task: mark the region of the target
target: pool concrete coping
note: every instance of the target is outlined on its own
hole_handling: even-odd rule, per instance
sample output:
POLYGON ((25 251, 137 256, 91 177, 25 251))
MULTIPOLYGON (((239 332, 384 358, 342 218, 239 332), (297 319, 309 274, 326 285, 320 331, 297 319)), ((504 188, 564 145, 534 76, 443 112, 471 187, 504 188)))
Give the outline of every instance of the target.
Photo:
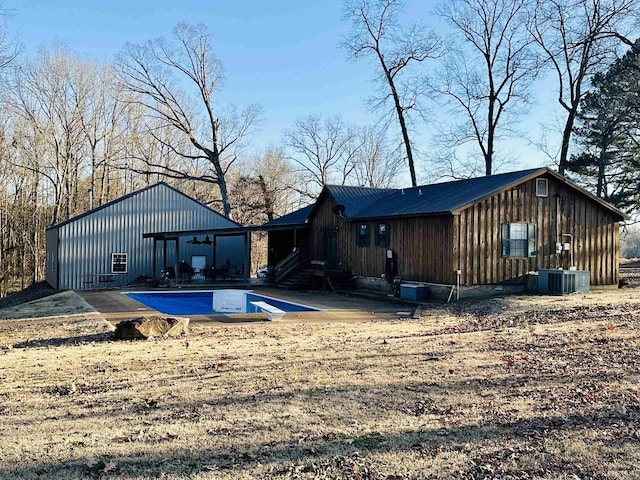
MULTIPOLYGON (((270 322, 264 313, 196 315, 188 316, 191 322, 203 325, 223 325, 246 324, 259 322, 270 323, 304 323, 341 322, 394 320, 406 313, 407 308, 397 304, 393 304, 380 300, 361 299, 329 292, 288 291, 265 287, 254 287, 247 290, 263 295, 320 309, 320 311, 306 312, 289 312, 276 322, 270 322)), ((123 289, 121 290, 89 290, 75 291, 79 296, 111 323, 115 324, 122 320, 155 315, 164 315, 135 300, 124 293, 142 293, 139 289, 123 289)), ((145 289, 146 292, 183 292, 189 290, 182 288, 180 289, 145 289)), ((208 290, 200 288, 196 290, 208 290)))

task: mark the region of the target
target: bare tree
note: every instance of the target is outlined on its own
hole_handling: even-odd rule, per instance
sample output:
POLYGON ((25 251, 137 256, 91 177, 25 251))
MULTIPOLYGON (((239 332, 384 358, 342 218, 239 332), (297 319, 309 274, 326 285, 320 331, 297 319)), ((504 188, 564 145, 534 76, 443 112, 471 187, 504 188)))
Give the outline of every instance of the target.
POLYGON ((222 206, 225 215, 230 217, 231 207, 228 197, 226 174, 237 158, 237 151, 243 139, 260 116, 260 109, 254 105, 240 113, 236 112, 226 118, 219 117, 213 98, 222 85, 222 65, 212 52, 211 39, 204 25, 191 26, 179 23, 174 29, 172 41, 161 38, 141 46, 128 44, 118 60, 123 85, 136 96, 133 101, 147 109, 150 121, 148 131, 157 143, 162 144, 176 155, 194 162, 207 161, 210 169, 206 174, 194 177, 185 172, 158 164, 149 158, 148 167, 161 170, 169 178, 185 178, 213 183, 219 187, 222 206), (164 136, 157 135, 155 128, 169 126, 187 139, 190 148, 183 148, 184 143, 177 145, 168 142, 164 136), (191 95, 182 90, 181 85, 191 87, 191 95))
POLYGON ((404 161, 402 154, 397 145, 393 146, 387 137, 385 129, 368 126, 361 129, 358 133, 360 147, 357 152, 354 171, 357 184, 361 186, 387 188, 395 185, 404 161))
MULTIPOLYGON (((292 186, 297 184, 296 179, 300 179, 300 175, 296 174, 292 165, 285 157, 281 147, 269 146, 260 154, 240 162, 230 175, 230 197, 233 203, 234 219, 243 225, 259 225, 290 212, 296 205, 299 196, 292 186)), ((268 239, 265 231, 254 231, 252 235, 251 270, 255 271, 258 266, 266 264, 268 257, 268 239)))
POLYGON ((73 100, 76 104, 80 113, 79 118, 86 148, 89 177, 83 186, 92 191, 93 207, 110 201, 116 195, 121 194, 117 169, 121 158, 125 156, 125 136, 134 134, 126 123, 132 109, 121 97, 115 78, 115 72, 111 66, 85 63, 78 75, 77 81, 72 84, 73 100))
POLYGON ((450 98, 456 110, 461 110, 466 120, 460 125, 455 125, 448 136, 456 147, 471 141, 476 143, 483 155, 485 175, 491 175, 494 169, 495 144, 504 121, 515 116, 527 107, 529 88, 538 70, 530 46, 533 41, 526 31, 528 0, 453 0, 440 5, 437 12, 448 21, 462 40, 462 44, 447 56, 441 83, 435 89, 450 98))
POLYGON ((8 100, 13 114, 17 117, 14 135, 14 141, 21 154, 15 158, 24 172, 31 172, 53 188, 53 196, 49 199, 55 207, 51 222, 56 223, 86 209, 86 204, 80 202, 78 193, 79 179, 88 172, 84 136, 81 119, 84 114, 82 110, 84 101, 79 98, 85 95, 86 86, 82 85, 82 72, 91 66, 87 63, 57 47, 52 53, 43 51, 35 61, 25 61, 17 71, 11 95, 8 100))
POLYGON ((314 199, 325 184, 332 183, 345 184, 354 171, 356 164, 356 156, 361 144, 357 137, 355 128, 344 123, 340 117, 333 117, 323 120, 321 116, 311 115, 301 119, 296 120, 294 129, 286 130, 283 136, 283 143, 287 151, 287 158, 295 165, 298 172, 303 176, 304 181, 292 186, 304 197, 314 199))
POLYGON ((291 186, 296 184, 294 168, 284 156, 282 149, 270 146, 263 153, 246 161, 235 170, 233 177, 233 190, 234 210, 241 212, 238 220, 244 225, 258 225, 283 215, 291 210, 298 195, 291 186))
POLYGON ((0 4, 0 74, 17 58, 20 52, 20 47, 15 41, 9 38, 7 21, 9 14, 7 10, 3 8, 3 4, 0 4))
POLYGON ((414 65, 431 58, 435 58, 441 55, 441 46, 437 36, 420 25, 406 27, 399 24, 398 17, 402 7, 400 0, 347 0, 345 6, 345 18, 351 22, 351 32, 343 45, 355 59, 372 56, 380 65, 380 74, 378 78, 382 86, 383 93, 376 103, 379 108, 390 100, 397 118, 406 152, 412 185, 417 186, 414 156, 409 133, 409 119, 411 112, 420 113, 419 100, 423 93, 424 83, 410 70, 414 65))
POLYGON ((556 77, 558 92, 558 102, 566 112, 566 119, 562 135, 562 140, 558 162, 558 172, 563 175, 566 169, 572 132, 580 103, 586 92, 585 84, 593 74, 603 71, 615 57, 621 42, 633 46, 633 42, 629 40, 629 35, 636 27, 640 12, 640 6, 636 0, 537 0, 530 28, 530 32, 556 77))

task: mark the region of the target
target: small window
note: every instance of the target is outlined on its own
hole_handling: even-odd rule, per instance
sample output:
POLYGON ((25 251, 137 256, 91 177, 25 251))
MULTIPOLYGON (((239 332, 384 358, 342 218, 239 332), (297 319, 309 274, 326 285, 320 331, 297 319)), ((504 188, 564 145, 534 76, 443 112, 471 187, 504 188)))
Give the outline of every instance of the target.
POLYGON ((548 179, 539 178, 537 179, 536 180, 536 196, 539 197, 548 197, 548 179))
POLYGON ((128 269, 127 268, 127 263, 128 257, 127 253, 112 253, 111 262, 111 273, 127 273, 128 269))
POLYGON ((385 247, 389 246, 390 242, 390 229, 388 223, 376 223, 375 240, 375 245, 385 247))
POLYGON ((368 224, 357 224, 356 240, 358 246, 368 246, 370 242, 370 230, 368 224))
POLYGON ((518 257, 522 258, 531 257, 536 257, 536 225, 524 223, 506 223, 502 225, 502 257, 518 257))

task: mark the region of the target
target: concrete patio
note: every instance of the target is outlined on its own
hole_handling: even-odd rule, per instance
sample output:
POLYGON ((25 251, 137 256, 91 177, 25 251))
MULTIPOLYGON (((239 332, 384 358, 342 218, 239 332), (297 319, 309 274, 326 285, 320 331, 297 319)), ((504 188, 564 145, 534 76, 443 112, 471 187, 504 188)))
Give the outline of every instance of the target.
MULTIPOLYGON (((388 320, 398 319, 398 312, 414 311, 415 306, 386 302, 383 298, 376 300, 356 298, 327 292, 310 292, 288 291, 265 287, 257 287, 251 289, 257 293, 322 309, 318 312, 288 312, 281 321, 286 323, 321 322, 342 322, 355 321, 388 320)), ((124 319, 157 314, 156 311, 122 293, 127 290, 87 290, 74 292, 108 320, 113 323, 124 319)), ((261 321, 268 322, 264 314, 247 314, 219 315, 196 315, 190 316, 192 322, 203 324, 238 324, 261 321)))

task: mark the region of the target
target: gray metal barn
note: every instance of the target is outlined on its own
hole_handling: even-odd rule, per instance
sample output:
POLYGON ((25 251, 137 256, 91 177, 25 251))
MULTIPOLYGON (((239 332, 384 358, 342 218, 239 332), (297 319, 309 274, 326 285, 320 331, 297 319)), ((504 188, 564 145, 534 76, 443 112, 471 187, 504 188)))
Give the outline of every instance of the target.
POLYGON ((166 183, 159 183, 120 198, 51 227, 46 231, 46 281, 56 289, 79 289, 95 287, 99 279, 106 278, 110 280, 109 285, 125 285, 141 275, 157 276, 160 268, 173 267, 183 260, 191 263, 196 261, 207 267, 216 267, 225 264, 244 265, 250 240, 247 233, 237 224, 166 183), (210 238, 202 234, 202 242, 193 242, 192 238, 178 233, 161 241, 144 237, 145 232, 185 232, 189 231, 210 232, 210 238), (219 237, 215 235, 216 230, 225 231, 225 235, 219 237), (229 235, 237 229, 238 235, 229 235))

